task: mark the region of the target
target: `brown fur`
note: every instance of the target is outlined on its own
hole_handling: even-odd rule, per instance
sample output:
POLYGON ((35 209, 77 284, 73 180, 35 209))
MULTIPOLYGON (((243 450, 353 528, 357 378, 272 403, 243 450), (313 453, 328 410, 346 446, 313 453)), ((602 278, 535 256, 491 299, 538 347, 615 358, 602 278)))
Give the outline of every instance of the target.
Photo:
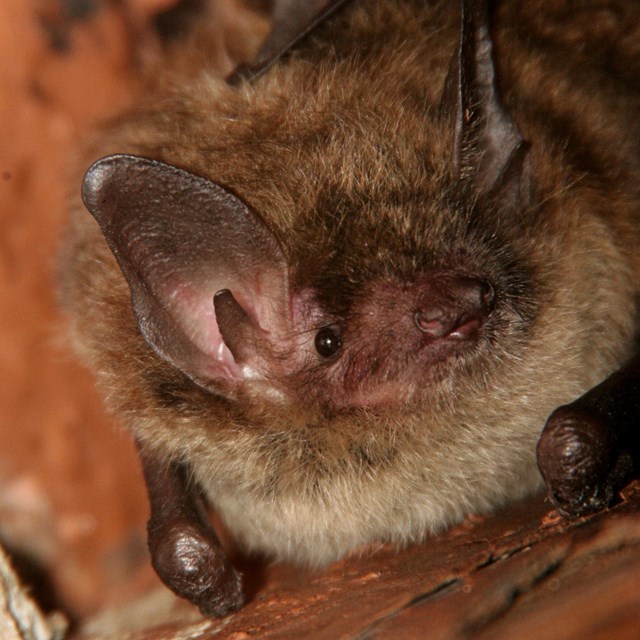
POLYGON ((101 132, 88 153, 88 161, 109 153, 135 153, 179 166, 230 188, 259 213, 283 245, 294 285, 353 315, 350 336, 360 355, 331 374, 309 367, 288 383, 286 402, 260 397, 248 387, 237 402, 223 400, 197 386, 154 354, 141 337, 131 310, 129 289, 94 220, 77 205, 64 262, 63 299, 71 317, 75 345, 95 370, 108 402, 144 444, 166 457, 185 460, 234 534, 250 548, 311 563, 323 563, 371 540, 412 541, 455 521, 471 511, 485 510, 538 488, 534 445, 550 411, 596 384, 628 357, 634 337, 640 264, 640 86, 640 5, 635 2, 501 2, 493 23, 500 90, 525 139, 532 143, 531 163, 535 194, 534 207, 519 219, 503 220, 488 210, 473 235, 455 217, 466 207, 451 182, 452 129, 435 116, 457 35, 456 3, 441 2, 425 10, 423 0, 356 0, 278 66, 252 84, 233 89, 202 63, 181 67, 179 78, 101 132), (516 286, 475 355, 421 375, 417 363, 387 363, 386 379, 394 381, 392 406, 343 408, 338 400, 322 395, 325 385, 365 385, 354 370, 373 368, 366 309, 390 303, 384 288, 397 289, 423 268, 444 265, 497 274, 516 286))

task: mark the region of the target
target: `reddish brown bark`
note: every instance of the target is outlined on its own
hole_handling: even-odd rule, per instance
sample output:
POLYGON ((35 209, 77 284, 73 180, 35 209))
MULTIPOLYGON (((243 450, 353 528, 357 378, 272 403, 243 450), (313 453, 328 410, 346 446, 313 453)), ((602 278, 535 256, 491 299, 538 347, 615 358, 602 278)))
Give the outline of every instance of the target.
POLYGON ((134 34, 144 31, 146 17, 170 0, 85 3, 98 9, 82 15, 72 14, 66 1, 34 2, 0 1, 0 134, 0 456, 0 538, 34 586, 36 595, 47 606, 60 606, 76 621, 94 617, 94 629, 125 637, 117 628, 153 627, 131 633, 133 640, 183 638, 460 638, 638 638, 640 632, 640 483, 626 490, 624 502, 608 512, 570 523, 557 518, 540 497, 490 517, 471 519, 442 536, 399 552, 386 547, 368 551, 314 574, 281 567, 258 570, 250 581, 251 600, 245 609, 222 621, 204 621, 193 608, 172 598, 151 572, 145 548, 146 497, 133 445, 104 413, 90 377, 72 358, 60 337, 62 322, 55 303, 55 259, 70 185, 66 173, 77 144, 97 121, 118 111, 136 92, 134 34), (95 617, 98 611, 114 612, 110 624, 95 617))

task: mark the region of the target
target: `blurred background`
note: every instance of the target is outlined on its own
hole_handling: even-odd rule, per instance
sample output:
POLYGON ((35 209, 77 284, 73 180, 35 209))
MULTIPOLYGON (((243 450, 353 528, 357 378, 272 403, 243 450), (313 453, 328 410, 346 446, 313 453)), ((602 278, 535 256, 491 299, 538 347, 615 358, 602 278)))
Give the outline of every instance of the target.
MULTIPOLYGON (((1 0, 0 5, 0 281, 0 543, 8 549, 17 568, 44 609, 61 608, 73 619, 84 618, 100 608, 128 600, 157 581, 148 564, 145 539, 146 493, 130 437, 104 411, 90 375, 74 358, 64 340, 64 319, 56 308, 56 260, 70 192, 80 187, 68 179, 79 147, 92 128, 136 99, 147 53, 154 50, 158 24, 165 26, 177 0, 1 0)), ((229 14, 247 9, 239 0, 215 0, 229 14)), ((265 9, 267 3, 253 2, 250 9, 265 9)), ((196 8, 205 0, 189 0, 188 4, 196 8)))

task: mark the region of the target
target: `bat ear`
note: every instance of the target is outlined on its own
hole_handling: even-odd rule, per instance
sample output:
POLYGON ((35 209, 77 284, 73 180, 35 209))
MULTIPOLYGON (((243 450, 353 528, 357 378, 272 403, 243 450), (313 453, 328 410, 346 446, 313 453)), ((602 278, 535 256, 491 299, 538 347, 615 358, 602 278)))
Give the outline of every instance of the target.
POLYGON ((202 386, 218 388, 221 382, 237 383, 250 375, 254 377, 260 364, 260 347, 268 333, 277 332, 287 317, 287 273, 283 253, 275 237, 258 216, 230 191, 208 180, 162 162, 128 155, 113 155, 98 161, 88 170, 83 183, 83 201, 98 223, 130 287, 133 309, 142 335, 155 352, 202 386), (235 304, 214 305, 214 295, 226 289, 225 300, 231 298, 235 304))
POLYGON ((478 195, 496 195, 497 190, 509 200, 527 198, 529 191, 529 165, 527 156, 530 144, 523 140, 517 125, 501 104, 496 85, 496 76, 492 52, 493 46, 489 32, 487 0, 461 0, 461 29, 459 45, 452 59, 440 106, 441 115, 454 117, 454 141, 453 164, 456 178, 461 181, 470 181, 478 195))

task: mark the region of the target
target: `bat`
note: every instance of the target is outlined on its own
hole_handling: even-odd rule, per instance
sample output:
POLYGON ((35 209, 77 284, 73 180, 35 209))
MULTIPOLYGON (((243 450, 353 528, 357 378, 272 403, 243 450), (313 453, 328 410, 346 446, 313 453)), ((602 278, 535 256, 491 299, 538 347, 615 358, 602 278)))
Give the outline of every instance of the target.
POLYGON ((209 615, 222 616, 243 606, 241 576, 228 559, 205 513, 213 507, 241 546, 274 558, 320 566, 375 541, 403 544, 420 540, 474 512, 485 512, 545 487, 559 512, 572 518, 607 507, 639 469, 640 358, 637 354, 640 220, 640 4, 619 2, 487 1, 342 0, 276 3, 273 31, 255 58, 225 78, 208 69, 205 54, 100 132, 88 150, 82 199, 74 208, 62 265, 62 295, 77 350, 93 368, 110 407, 132 431, 139 450, 150 498, 149 543, 153 565, 165 584, 209 615))

